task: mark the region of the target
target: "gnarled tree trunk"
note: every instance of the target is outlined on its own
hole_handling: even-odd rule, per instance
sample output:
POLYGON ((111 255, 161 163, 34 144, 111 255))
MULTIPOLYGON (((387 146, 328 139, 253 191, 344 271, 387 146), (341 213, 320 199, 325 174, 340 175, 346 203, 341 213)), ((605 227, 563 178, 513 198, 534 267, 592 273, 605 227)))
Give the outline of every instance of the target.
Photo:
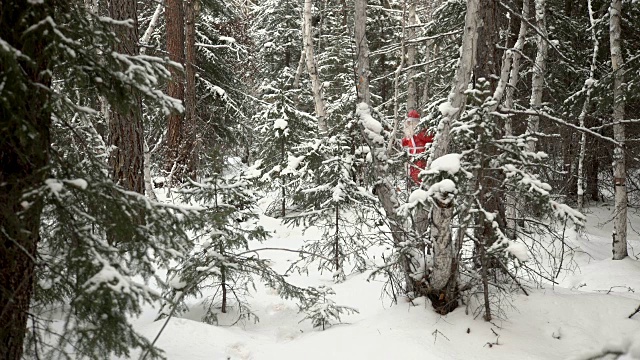
MULTIPOLYGON (((452 240, 451 225, 454 207, 443 205, 433 208, 431 239, 434 247, 434 259, 433 271, 430 278, 430 287, 428 296, 432 302, 433 307, 440 313, 445 314, 458 307, 458 265, 460 244, 454 244, 452 240)), ((467 88, 475 62, 475 58, 478 39, 479 20, 478 15, 479 0, 467 0, 467 10, 461 50, 453 86, 448 97, 449 109, 444 115, 439 126, 439 131, 435 138, 433 157, 435 159, 448 153, 450 138, 451 123, 459 117, 466 100, 464 92, 467 88)))

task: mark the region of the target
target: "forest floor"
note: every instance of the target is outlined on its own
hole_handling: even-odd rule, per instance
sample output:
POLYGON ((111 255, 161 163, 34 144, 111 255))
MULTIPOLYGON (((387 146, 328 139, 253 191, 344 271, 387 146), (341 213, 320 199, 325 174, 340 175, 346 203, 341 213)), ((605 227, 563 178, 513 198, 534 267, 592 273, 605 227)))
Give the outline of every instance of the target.
MULTIPOLYGON (((601 205, 587 209, 588 220, 583 234, 568 231, 565 235, 579 250, 574 257, 576 268, 575 272, 559 278, 559 285, 530 289, 528 296, 518 292, 504 307, 504 314, 490 322, 466 312, 463 305, 447 316, 438 315, 423 298, 410 302, 402 299, 395 305, 382 293, 383 279, 367 281, 369 272, 349 275, 344 283, 335 284, 329 271, 322 274, 310 270, 308 275, 291 274, 288 278, 292 283, 302 286, 330 285, 336 293, 333 298, 337 304, 356 308, 360 313, 342 317, 343 323, 322 330, 314 329, 309 321, 301 321, 304 316, 293 301, 283 300, 273 291, 256 282, 257 288, 249 300, 251 308, 259 316, 260 322, 246 321, 230 326, 235 320, 234 314, 221 318, 219 327, 201 323, 202 301, 190 299, 191 311, 187 314, 170 320, 157 343, 171 360, 275 359, 282 360, 323 359, 375 360, 403 359, 584 359, 606 347, 617 348, 635 344, 631 352, 640 356, 640 313, 628 318, 640 304, 640 261, 636 257, 640 252, 640 215, 631 210, 629 227, 630 251, 633 256, 621 261, 611 261, 611 208, 601 205)), ((262 215, 259 223, 272 233, 272 238, 256 247, 298 249, 304 240, 320 236, 317 231, 285 226, 277 219, 262 215)), ((150 308, 135 321, 135 327, 152 340, 163 326, 164 320, 153 322, 158 310, 150 308)), ((275 270, 284 272, 297 257, 296 253, 280 251, 262 251, 261 255, 272 260, 275 270)), ((627 355, 620 359, 633 359, 627 355)))

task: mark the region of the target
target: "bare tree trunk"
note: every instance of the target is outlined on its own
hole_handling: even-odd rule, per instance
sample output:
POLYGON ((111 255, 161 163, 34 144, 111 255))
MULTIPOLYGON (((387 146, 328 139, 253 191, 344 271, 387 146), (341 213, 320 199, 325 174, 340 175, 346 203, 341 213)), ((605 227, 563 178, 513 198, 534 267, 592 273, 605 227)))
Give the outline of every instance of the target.
MULTIPOLYGON (((144 163, 142 105, 139 93, 131 89, 130 96, 133 101, 134 105, 125 110, 112 107, 112 112, 109 124, 108 144, 113 147, 109 160, 112 173, 113 180, 129 190, 144 194, 144 163)), ((133 20, 133 27, 117 26, 115 30, 118 39, 114 51, 129 55, 139 55, 137 9, 136 0, 112 0, 109 4, 109 10, 111 17, 115 20, 133 20)))
POLYGON ((197 124, 196 120, 196 49, 195 45, 196 19, 197 16, 195 8, 195 3, 199 0, 187 0, 185 3, 185 55, 186 80, 184 97, 185 115, 179 160, 180 158, 184 167, 184 174, 192 178, 195 178, 196 164, 196 154, 193 152, 196 144, 196 128, 197 124))
MULTIPOLYGON (((227 310, 227 296, 228 298, 227 289, 227 276, 226 267, 222 265, 220 268, 221 286, 222 293, 221 306, 221 312, 226 314, 227 310)), ((220 254, 224 254, 224 248, 221 243, 220 248, 220 254)))
MULTIPOLYGON (((407 53, 407 58, 406 65, 408 69, 407 72, 407 102, 406 106, 407 112, 413 109, 417 109, 417 91, 415 78, 416 70, 413 66, 415 64, 416 52, 416 45, 414 44, 408 46, 407 53)), ((416 10, 416 4, 417 0, 409 0, 408 19, 407 41, 411 41, 415 38, 416 34, 415 26, 417 21, 416 10)))
MULTIPOLYGON (((433 49, 432 41, 428 40, 426 44, 426 51, 424 55, 425 62, 425 66, 424 70, 425 74, 425 79, 423 85, 422 99, 421 104, 427 104, 429 100, 430 76, 430 66, 432 47, 433 49)), ((435 53, 434 51, 434 55, 436 55, 435 53)))
MULTIPOLYGON (((542 103, 543 88, 546 69, 547 53, 548 46, 547 43, 547 35, 545 15, 545 0, 535 0, 535 12, 536 26, 540 32, 537 37, 537 53, 534 65, 532 83, 532 91, 530 101, 530 107, 535 110, 539 109, 542 103)), ((539 117, 534 114, 528 117, 527 132, 533 134, 538 131, 539 117)), ((529 140, 528 145, 529 151, 535 151, 536 147, 535 140, 529 140)))
MULTIPOLYGON (((514 94, 519 78, 520 64, 521 54, 525 44, 528 25, 526 20, 529 16, 529 0, 523 0, 522 15, 517 41, 509 52, 509 58, 511 61, 511 66, 508 85, 506 89, 505 108, 512 109, 514 102, 514 94)), ((510 237, 514 237, 517 229, 517 206, 518 202, 516 198, 508 195, 506 199, 505 214, 507 226, 507 232, 510 237)), ((513 136, 512 119, 508 117, 505 121, 505 137, 513 136)))
POLYGON ((614 87, 613 124, 614 138, 619 144, 614 148, 614 185, 615 193, 613 247, 613 260, 619 260, 628 256, 627 245, 627 194, 626 185, 625 142, 625 125, 621 122, 624 118, 625 106, 624 91, 623 87, 624 81, 624 70, 621 68, 624 63, 621 47, 621 20, 622 0, 612 0, 610 10, 610 42, 612 69, 614 73, 614 87))
POLYGON ((307 70, 311 80, 315 106, 315 110, 318 121, 318 128, 321 133, 326 133, 328 130, 328 126, 326 122, 326 112, 322 86, 317 69, 313 46, 312 23, 312 0, 305 0, 305 5, 303 15, 303 34, 304 46, 306 57, 307 70))
POLYGON ((43 205, 41 191, 29 197, 25 194, 42 186, 49 175, 48 166, 51 143, 50 130, 51 126, 50 91, 43 90, 51 86, 51 72, 45 49, 50 47, 51 34, 46 33, 47 27, 35 27, 28 31, 29 27, 43 21, 49 16, 54 17, 53 3, 31 4, 20 1, 5 1, 0 4, 0 38, 4 43, 22 54, 21 58, 26 58, 30 61, 19 60, 19 65, 14 68, 10 61, 0 61, 0 72, 3 76, 3 100, 0 104, 0 176, 0 355, 5 360, 22 360, 24 338, 27 331, 28 314, 33 290, 37 245, 40 239, 40 221, 43 205))
POLYGON ((151 170, 150 166, 151 162, 151 153, 145 140, 144 142, 144 174, 145 188, 145 192, 148 198, 153 201, 157 201, 158 200, 154 190, 152 177, 151 176, 151 170))
MULTIPOLYGON (((166 44, 169 57, 171 61, 181 65, 185 64, 184 48, 185 44, 183 0, 166 0, 165 7, 166 33, 166 44)), ((181 138, 183 123, 183 115, 178 113, 173 112, 168 116, 167 135, 167 147, 165 169, 168 171, 172 169, 177 160, 182 139, 181 138)), ((179 100, 184 101, 184 91, 183 72, 172 65, 169 69, 171 75, 171 79, 168 84, 167 91, 168 95, 179 100)))
POLYGON ((398 66, 395 71, 394 80, 394 95, 393 99, 394 119, 393 128, 390 136, 388 142, 387 148, 387 152, 391 151, 393 144, 397 142, 396 136, 400 120, 399 111, 399 79, 405 64, 405 51, 406 31, 405 33, 406 25, 405 17, 406 7, 406 2, 403 7, 402 18, 402 34, 400 48, 400 60, 398 66))
POLYGON ((497 47, 499 40, 498 14, 497 10, 498 4, 498 0, 483 0, 479 10, 480 25, 478 36, 478 44, 476 58, 473 75, 476 83, 480 77, 491 83, 491 91, 495 91, 497 84, 494 76, 498 75, 499 57, 497 51, 497 47))
MULTIPOLYGON (((592 90, 592 86, 595 81, 595 73, 597 65, 597 56, 599 48, 599 43, 596 32, 596 22, 593 15, 592 2, 589 0, 587 2, 590 22, 591 26, 591 34, 593 45, 593 51, 589 78, 585 83, 586 93, 585 100, 580 114, 578 118, 579 126, 583 128, 585 127, 585 119, 590 105, 592 90)), ((582 211, 584 204, 585 179, 584 168, 584 162, 586 154, 586 133, 582 131, 580 142, 580 150, 578 159, 577 182, 577 210, 582 211)))
POLYGON ((299 87, 300 80, 305 63, 306 57, 306 53, 304 49, 301 52, 300 57, 295 76, 294 75, 293 89, 298 89, 299 87))
POLYGON ((140 40, 141 47, 140 51, 141 55, 146 53, 146 47, 155 28, 158 22, 161 13, 163 8, 163 4, 161 3, 157 5, 157 6, 155 11, 145 32, 140 40))
POLYGON ((362 102, 370 104, 369 73, 369 49, 366 36, 366 24, 367 16, 366 14, 367 0, 355 0, 355 18, 354 31, 357 55, 357 83, 358 103, 362 102))
MULTIPOLYGON (((433 307, 439 312, 445 314, 456 308, 458 304, 458 248, 452 243, 451 223, 453 216, 453 207, 448 204, 442 204, 437 201, 439 206, 433 208, 431 239, 434 246, 434 263, 429 292, 433 307)), ((465 91, 470 80, 475 61, 479 25, 478 12, 479 0, 467 0, 467 10, 465 18, 465 24, 459 60, 453 85, 446 105, 441 107, 444 116, 439 126, 439 131, 435 138, 433 157, 435 159, 448 153, 451 123, 459 117, 466 100, 465 91)))

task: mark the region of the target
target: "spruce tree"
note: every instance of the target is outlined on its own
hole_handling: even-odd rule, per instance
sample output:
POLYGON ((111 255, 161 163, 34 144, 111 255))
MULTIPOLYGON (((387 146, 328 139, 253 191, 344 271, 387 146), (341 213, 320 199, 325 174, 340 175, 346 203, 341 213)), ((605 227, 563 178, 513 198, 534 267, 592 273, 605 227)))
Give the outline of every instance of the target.
POLYGON ((0 51, 3 59, 0 69, 7 85, 2 88, 1 112, 5 121, 2 126, 2 186, 2 234, 1 260, 10 266, 3 268, 1 290, 4 307, 2 313, 1 350, 7 358, 19 359, 24 348, 28 357, 41 356, 59 358, 83 357, 101 359, 111 355, 128 356, 132 348, 143 348, 156 358, 161 353, 132 329, 129 317, 140 313, 142 303, 157 301, 160 295, 148 286, 157 268, 165 266, 184 250, 186 238, 181 226, 194 212, 186 208, 156 204, 138 193, 126 190, 110 179, 107 160, 112 149, 106 145, 103 113, 96 110, 102 99, 124 112, 138 105, 136 93, 167 115, 176 105, 157 88, 169 74, 161 58, 110 51, 118 40, 113 27, 129 27, 129 22, 115 24, 112 19, 87 10, 83 1, 65 2, 24 4, 15 2, 2 2, 2 37, 6 44, 0 51), (54 310, 62 308, 63 318, 56 321, 54 310), (139 215, 144 213, 144 226, 139 222, 139 215))

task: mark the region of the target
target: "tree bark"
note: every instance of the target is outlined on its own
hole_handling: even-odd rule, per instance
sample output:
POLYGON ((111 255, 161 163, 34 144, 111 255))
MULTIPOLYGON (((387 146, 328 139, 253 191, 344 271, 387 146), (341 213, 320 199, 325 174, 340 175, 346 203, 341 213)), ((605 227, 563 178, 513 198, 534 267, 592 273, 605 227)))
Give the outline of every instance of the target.
POLYGON ((625 139, 625 125, 621 122, 624 118, 625 109, 624 88, 624 70, 621 68, 624 63, 621 47, 621 20, 622 0, 612 0, 610 10, 610 46, 612 69, 614 73, 614 87, 613 124, 614 139, 618 144, 614 149, 614 189, 615 193, 613 247, 613 260, 620 260, 628 256, 627 246, 627 193, 626 186, 625 139))
MULTIPOLYGON (((547 52, 548 47, 547 42, 547 35, 545 15, 545 0, 535 0, 535 12, 536 26, 540 32, 537 37, 537 53, 534 64, 532 83, 532 91, 530 101, 530 107, 537 111, 541 106, 542 102, 544 79, 546 70, 547 52)), ((535 115, 531 115, 528 119, 527 130, 528 134, 534 134, 538 131, 539 121, 539 117, 535 115)), ((530 152, 535 152, 536 146, 535 140, 530 140, 527 145, 530 152)))
MULTIPOLYGON (((526 39, 528 25, 526 20, 529 16, 529 0, 523 0, 522 11, 522 18, 520 22, 520 26, 517 40, 509 54, 509 58, 511 62, 511 66, 508 85, 506 89, 506 93, 504 106, 508 109, 512 109, 514 102, 514 93, 519 80, 520 63, 521 55, 526 39)), ((508 236, 513 238, 517 230, 517 223, 516 221, 518 200, 513 196, 508 195, 506 199, 505 213, 508 236)), ((513 136, 512 121, 510 117, 505 120, 505 137, 513 136)))
MULTIPOLYGON (((412 66, 415 64, 416 52, 416 44, 409 44, 407 51, 407 56, 406 65, 408 69, 407 72, 407 101, 406 108, 407 112, 413 109, 417 110, 417 91, 415 77, 417 69, 412 66)), ((416 10, 416 4, 417 0, 410 0, 408 11, 408 18, 407 41, 411 41, 415 38, 416 34, 415 26, 417 21, 416 10)))
MULTIPOLYGON (((595 80, 595 73, 597 66, 597 56, 599 48, 599 43, 596 32, 596 22, 593 15, 592 5, 591 0, 588 0, 588 9, 591 28, 591 34, 593 45, 592 59, 590 69, 589 79, 585 82, 586 94, 582 109, 578 118, 579 126, 583 128, 585 127, 585 119, 590 105, 592 89, 592 86, 595 80)), ((586 155, 586 133, 582 132, 580 142, 580 147, 578 160, 577 181, 577 210, 582 211, 584 204, 585 179, 584 168, 584 163, 586 155)))
POLYGON ((355 0, 355 18, 354 31, 357 55, 357 86, 358 103, 362 102, 370 104, 369 73, 369 49, 366 36, 366 26, 367 16, 366 14, 367 0, 355 0))
POLYGON ((36 192, 28 197, 24 194, 42 186, 49 173, 47 166, 49 161, 51 117, 50 106, 50 92, 44 89, 51 87, 51 71, 45 50, 50 47, 51 33, 47 25, 35 27, 32 31, 26 31, 32 25, 45 22, 46 16, 54 17, 53 5, 49 2, 35 4, 19 1, 2 1, 0 5, 0 39, 30 60, 3 60, 0 64, 0 73, 4 77, 2 95, 4 99, 0 104, 0 140, 0 230, 0 353, 3 360, 18 360, 22 358, 24 338, 27 331, 28 312, 33 292, 33 285, 43 200, 42 192, 36 192))
POLYGON ((157 6, 151 19, 149 24, 140 41, 141 46, 140 53, 145 55, 146 51, 146 47, 155 28, 158 22, 163 6, 161 2, 157 6))
POLYGON ((497 45, 499 41, 499 36, 497 4, 497 0, 483 0, 482 4, 479 8, 479 18, 481 19, 478 37, 478 43, 475 66, 474 67, 474 76, 476 83, 479 78, 483 78, 491 83, 491 92, 495 91, 497 83, 495 77, 498 73, 498 61, 499 57, 497 53, 497 45))
POLYGON ((318 120, 318 127, 320 132, 324 133, 328 132, 328 126, 326 122, 326 112, 322 86, 317 69, 313 46, 312 23, 312 0, 305 0, 305 3, 303 15, 303 34, 304 46, 306 57, 307 70, 311 79, 313 92, 316 116, 318 120))
MULTIPOLYGON (((110 162, 113 180, 128 190, 144 194, 144 152, 142 111, 141 98, 139 93, 130 88, 130 97, 134 104, 125 109, 113 107, 109 123, 109 129, 108 144, 114 147, 110 155, 110 162)), ((116 26, 114 30, 119 41, 115 45, 114 50, 119 53, 130 55, 139 55, 138 38, 137 4, 135 0, 112 0, 109 4, 109 14, 115 20, 133 20, 133 26, 116 26)))
POLYGON ((185 115, 181 145, 179 158, 184 169, 183 174, 193 178, 195 177, 196 165, 196 155, 194 151, 197 142, 196 135, 197 120, 196 116, 196 49, 195 45, 196 23, 197 13, 196 15, 195 4, 198 0, 188 0, 185 4, 185 36, 186 40, 185 53, 186 82, 184 95, 185 115))
MULTIPOLYGON (((183 65, 185 61, 184 48, 185 45, 183 0, 166 0, 165 10, 166 34, 166 45, 170 60, 175 63, 183 65)), ((177 160, 180 148, 183 123, 183 115, 173 111, 168 117, 167 134, 167 146, 165 170, 170 171, 177 160)), ((171 76, 167 89, 167 94, 172 97, 179 100, 184 101, 184 91, 183 72, 174 66, 170 66, 169 69, 171 76)))
MULTIPOLYGON (((434 262, 428 297, 432 302, 433 307, 440 313, 445 314, 456 308, 458 304, 458 266, 459 248, 452 243, 451 225, 454 207, 442 205, 433 208, 431 240, 434 245, 434 262)), ((439 125, 434 145, 433 159, 438 158, 448 153, 451 123, 459 117, 466 100, 464 92, 467 88, 475 62, 475 58, 478 39, 478 29, 479 25, 478 12, 479 0, 467 0, 467 11, 465 17, 465 24, 460 55, 452 88, 448 97, 449 111, 446 111, 439 125)))

